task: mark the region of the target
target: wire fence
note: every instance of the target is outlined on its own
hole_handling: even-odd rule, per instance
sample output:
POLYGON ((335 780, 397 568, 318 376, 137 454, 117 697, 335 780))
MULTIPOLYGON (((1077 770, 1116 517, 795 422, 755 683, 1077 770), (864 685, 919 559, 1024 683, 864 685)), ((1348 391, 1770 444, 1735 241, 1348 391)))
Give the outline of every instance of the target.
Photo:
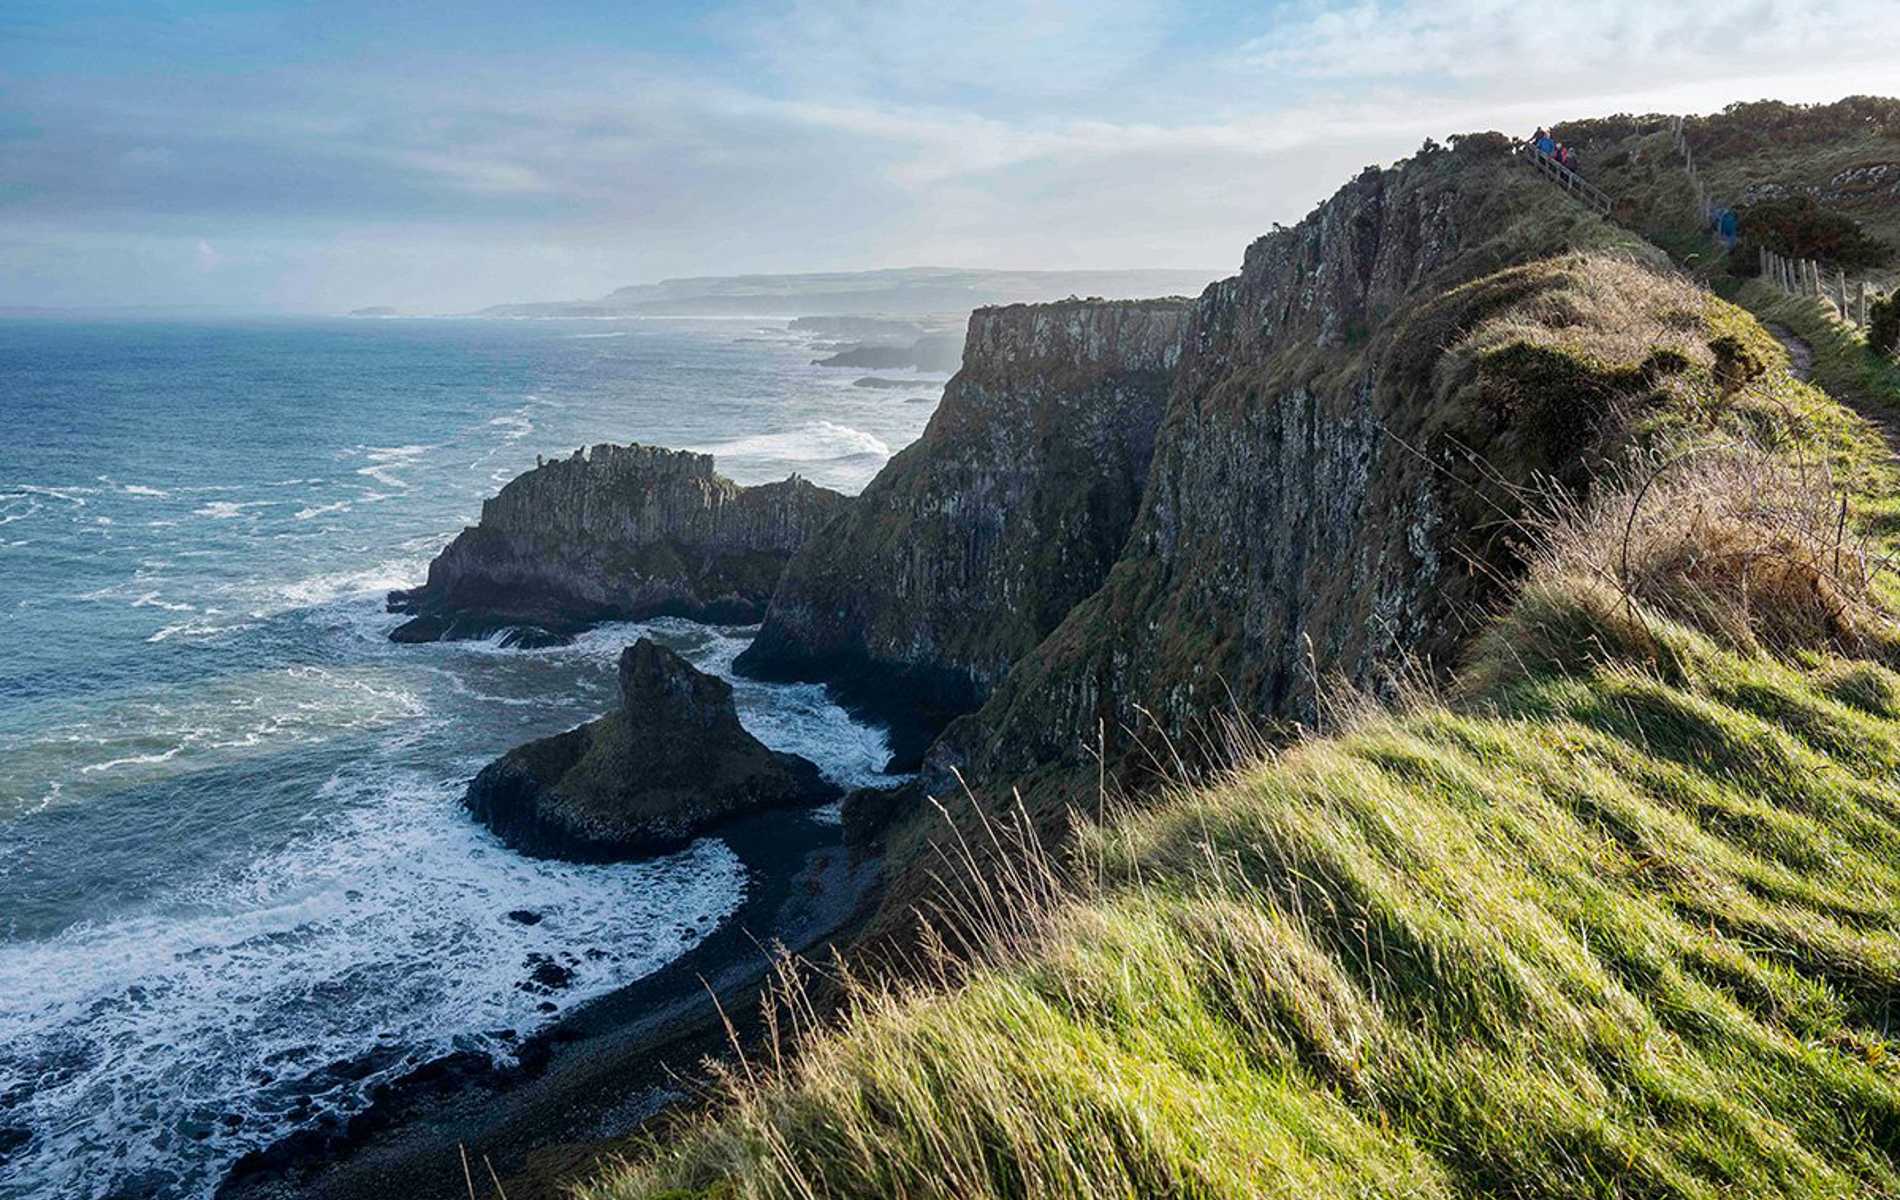
POLYGON ((1828 268, 1816 260, 1788 258, 1764 247, 1759 250, 1759 264, 1762 278, 1789 295, 1806 296, 1832 303, 1843 321, 1858 328, 1867 328, 1870 303, 1879 296, 1863 279, 1850 283, 1842 270, 1828 268))
MULTIPOLYGON (((1810 297, 1832 304, 1842 322, 1862 330, 1868 326, 1870 304, 1880 296, 1877 289, 1870 288, 1866 280, 1849 281, 1843 270, 1812 259, 1792 258, 1763 247, 1758 250, 1760 277, 1788 295, 1810 297)), ((1711 197, 1697 170, 1693 149, 1685 132, 1683 116, 1673 118, 1671 128, 1673 141, 1693 190, 1694 202, 1705 228, 1713 230, 1724 207, 1711 197)))

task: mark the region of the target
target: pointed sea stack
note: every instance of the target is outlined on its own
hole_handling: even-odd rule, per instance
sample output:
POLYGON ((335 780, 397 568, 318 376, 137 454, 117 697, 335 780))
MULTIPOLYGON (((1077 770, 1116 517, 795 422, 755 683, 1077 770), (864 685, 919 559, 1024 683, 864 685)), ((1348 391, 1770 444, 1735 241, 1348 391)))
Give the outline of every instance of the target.
POLYGON ((623 652, 618 669, 622 709, 567 732, 519 746, 481 771, 464 796, 465 807, 513 848, 538 857, 604 862, 676 851, 722 820, 769 808, 823 803, 841 794, 808 759, 768 749, 740 726, 729 683, 701 672, 673 652, 645 637, 623 652))

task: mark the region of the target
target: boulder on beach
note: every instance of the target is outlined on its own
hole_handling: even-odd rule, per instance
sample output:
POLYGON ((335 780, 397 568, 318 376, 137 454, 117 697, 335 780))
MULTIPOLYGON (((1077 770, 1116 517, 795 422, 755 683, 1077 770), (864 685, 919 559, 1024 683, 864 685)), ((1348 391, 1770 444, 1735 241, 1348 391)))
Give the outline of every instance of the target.
POLYGON ((728 682, 704 673, 648 637, 623 651, 619 665, 620 709, 567 732, 521 745, 483 769, 467 789, 464 806, 513 848, 534 856, 593 861, 633 858, 674 851, 720 821, 768 808, 824 803, 841 794, 808 759, 768 748, 741 727, 728 682))

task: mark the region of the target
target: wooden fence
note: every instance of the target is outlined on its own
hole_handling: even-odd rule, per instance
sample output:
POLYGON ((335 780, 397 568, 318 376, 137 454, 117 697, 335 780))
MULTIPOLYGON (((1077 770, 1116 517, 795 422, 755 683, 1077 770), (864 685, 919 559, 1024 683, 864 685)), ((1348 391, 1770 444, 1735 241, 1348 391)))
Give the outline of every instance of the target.
MULTIPOLYGON (((1830 268, 1815 260, 1788 258, 1765 248, 1759 250, 1760 277, 1787 294, 1812 297, 1832 304, 1844 323, 1860 328, 1867 327, 1869 303, 1877 295, 1871 294, 1865 280, 1850 282, 1840 268, 1830 268)), ((1672 137, 1692 186, 1696 205, 1706 227, 1712 228, 1720 206, 1711 199, 1697 172, 1692 148, 1684 131, 1684 119, 1679 116, 1672 121, 1672 137)))
POLYGON ((1684 117, 1678 116, 1673 119, 1671 127, 1673 145, 1683 161, 1683 165, 1692 187, 1696 210, 1704 228, 1713 228, 1719 206, 1714 202, 1700 178, 1695 162, 1692 148, 1684 130, 1684 117))
POLYGON ((1763 247, 1759 250, 1761 276, 1765 281, 1791 295, 1808 296, 1833 303, 1842 320, 1863 329, 1868 323, 1868 308, 1871 296, 1865 280, 1856 281, 1851 288, 1845 274, 1838 269, 1830 270, 1814 260, 1787 258, 1763 247))

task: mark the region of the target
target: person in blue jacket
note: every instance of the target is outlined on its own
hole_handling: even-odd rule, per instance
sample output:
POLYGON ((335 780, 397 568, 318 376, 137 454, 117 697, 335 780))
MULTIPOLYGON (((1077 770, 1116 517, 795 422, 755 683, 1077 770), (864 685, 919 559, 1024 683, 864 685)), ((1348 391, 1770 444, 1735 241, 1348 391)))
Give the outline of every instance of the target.
POLYGON ((1547 129, 1539 128, 1534 136, 1533 143, 1538 152, 1548 157, 1554 155, 1557 146, 1547 129))

